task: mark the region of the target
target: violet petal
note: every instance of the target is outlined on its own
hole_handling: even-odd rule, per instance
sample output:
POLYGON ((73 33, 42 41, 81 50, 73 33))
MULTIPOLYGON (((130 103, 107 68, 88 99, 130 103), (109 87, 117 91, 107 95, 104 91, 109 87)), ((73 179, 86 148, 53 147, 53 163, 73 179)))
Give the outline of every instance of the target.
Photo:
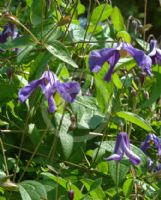
POLYGON ((139 157, 128 148, 124 140, 122 140, 122 148, 125 154, 130 160, 134 165, 138 165, 141 161, 139 157))
POLYGON ((142 51, 138 49, 133 47, 133 46, 129 44, 123 43, 122 49, 123 48, 125 50, 134 58, 138 65, 139 66, 150 76, 152 75, 151 73, 151 69, 152 61, 150 57, 148 56, 142 51))
POLYGON ((36 80, 32 81, 27 85, 23 88, 19 90, 18 97, 21 103, 23 103, 25 100, 26 102, 26 100, 38 86, 41 84, 42 80, 43 79, 38 79, 40 80, 36 80))
POLYGON ((70 103, 71 103, 75 100, 76 96, 79 92, 80 91, 80 87, 79 83, 74 81, 65 83, 62 83, 58 81, 57 84, 57 90, 58 92, 64 100, 70 103))

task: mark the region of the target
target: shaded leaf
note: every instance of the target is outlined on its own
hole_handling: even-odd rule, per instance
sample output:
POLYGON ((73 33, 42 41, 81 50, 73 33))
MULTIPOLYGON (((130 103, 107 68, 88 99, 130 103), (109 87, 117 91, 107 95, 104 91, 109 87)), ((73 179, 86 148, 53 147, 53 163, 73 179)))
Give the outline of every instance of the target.
POLYGON ((45 44, 46 49, 53 55, 57 58, 70 65, 74 67, 75 68, 79 67, 77 65, 72 59, 69 54, 67 50, 63 45, 63 44, 58 41, 53 41, 52 45, 45 44))

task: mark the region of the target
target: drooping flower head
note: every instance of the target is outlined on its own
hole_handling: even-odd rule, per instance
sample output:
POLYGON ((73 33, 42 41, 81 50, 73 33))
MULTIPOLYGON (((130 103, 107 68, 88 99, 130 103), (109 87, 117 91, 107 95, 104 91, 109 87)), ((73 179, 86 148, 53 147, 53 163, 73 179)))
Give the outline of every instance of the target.
POLYGON ((45 71, 42 75, 40 79, 31 81, 31 82, 19 91, 18 96, 19 99, 22 103, 26 101, 26 100, 38 86, 40 87, 42 91, 48 102, 49 110, 49 112, 54 112, 56 109, 55 100, 54 102, 53 94, 57 91, 66 102, 72 103, 75 99, 80 90, 80 86, 78 82, 73 81, 65 83, 61 83, 57 76, 51 71, 45 71))
POLYGON ((17 36, 18 38, 18 33, 15 28, 15 25, 11 23, 7 24, 6 27, 5 25, 3 30, 1 34, 0 32, 0 43, 5 43, 6 42, 8 37, 12 37, 10 38, 15 39, 17 36))
POLYGON ((138 165, 141 161, 139 157, 130 149, 130 144, 127 133, 125 132, 120 132, 117 136, 117 137, 116 141, 113 155, 112 155, 105 159, 108 161, 112 160, 119 161, 122 159, 124 154, 127 156, 134 165, 138 165))
POLYGON ((161 140, 154 134, 148 134, 145 140, 141 145, 141 149, 145 154, 148 148, 149 149, 154 143, 156 150, 157 148, 158 155, 161 156, 161 140))
POLYGON ((115 65, 116 65, 120 58, 120 50, 124 50, 130 54, 135 60, 138 65, 139 66, 140 66, 142 70, 146 72, 147 74, 151 76, 151 66, 152 62, 150 57, 146 55, 145 54, 144 52, 138 49, 133 47, 132 45, 125 43, 121 42, 123 43, 118 44, 118 46, 114 48, 104 48, 100 50, 95 50, 90 53, 89 62, 89 66, 91 71, 93 72, 97 72, 101 69, 102 65, 106 62, 108 62, 110 66, 109 69, 104 78, 108 83, 111 79, 112 74, 114 70, 115 65))
POLYGON ((152 60, 152 64, 155 65, 156 64, 161 65, 161 49, 157 48, 157 41, 154 39, 153 38, 150 42, 150 53, 148 54, 151 58, 152 60))

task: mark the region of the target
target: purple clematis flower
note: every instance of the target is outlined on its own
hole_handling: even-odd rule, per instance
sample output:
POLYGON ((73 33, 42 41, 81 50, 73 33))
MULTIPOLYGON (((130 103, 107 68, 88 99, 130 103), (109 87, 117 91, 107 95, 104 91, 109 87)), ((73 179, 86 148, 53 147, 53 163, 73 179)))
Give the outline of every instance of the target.
POLYGON ((8 37, 12 37, 10 38, 14 39, 17 37, 18 37, 18 33, 15 29, 15 25, 11 23, 9 23, 9 24, 5 26, 1 34, 0 35, 0 43, 5 43, 6 42, 8 37))
POLYGON ((161 65, 161 49, 157 48, 157 41, 153 39, 150 41, 150 53, 148 54, 151 58, 152 59, 152 63, 153 65, 157 64, 161 65))
POLYGON ((90 53, 89 62, 90 71, 97 72, 101 69, 102 65, 106 62, 108 62, 110 66, 109 69, 104 78, 108 83, 111 79, 112 74, 114 70, 114 68, 116 64, 120 58, 120 50, 124 50, 127 52, 134 58, 138 65, 139 66, 149 75, 151 76, 151 69, 152 61, 150 57, 148 56, 142 51, 133 47, 132 45, 125 43, 121 42, 123 43, 118 44, 118 46, 114 48, 104 48, 100 50, 95 50, 90 53))
POLYGON ((158 155, 161 156, 161 140, 154 134, 148 134, 148 135, 145 140, 141 145, 141 150, 145 153, 148 148, 150 148, 151 145, 154 144, 158 152, 158 155))
POLYGON ((40 79, 31 81, 28 85, 21 89, 20 90, 18 94, 18 97, 21 103, 25 102, 26 100, 38 86, 40 87, 42 91, 48 102, 49 110, 49 112, 53 112, 56 110, 56 106, 54 101, 53 94, 57 91, 66 102, 72 103, 75 99, 80 90, 80 86, 78 82, 73 81, 65 83, 61 83, 57 76, 51 71, 45 71, 42 75, 40 79))
POLYGON ((119 161, 122 159, 124 154, 127 156, 134 165, 138 165, 141 161, 139 157, 134 153, 132 152, 130 148, 130 144, 127 133, 125 132, 121 132, 117 135, 117 139, 116 141, 114 150, 114 154, 110 156, 107 158, 105 159, 108 161, 112 160, 119 161))

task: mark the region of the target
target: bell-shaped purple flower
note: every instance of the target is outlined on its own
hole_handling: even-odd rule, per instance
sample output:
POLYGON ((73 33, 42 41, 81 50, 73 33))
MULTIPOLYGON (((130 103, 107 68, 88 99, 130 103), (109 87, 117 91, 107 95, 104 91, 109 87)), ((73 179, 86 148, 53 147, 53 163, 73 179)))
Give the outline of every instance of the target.
POLYGON ((80 90, 80 86, 78 82, 73 81, 65 83, 61 83, 57 76, 51 71, 45 71, 42 75, 40 79, 31 81, 28 85, 21 89, 20 90, 18 94, 19 100, 23 103, 32 93, 38 86, 40 87, 42 91, 48 102, 49 110, 49 112, 54 112, 56 109, 55 100, 54 102, 53 94, 57 91, 66 102, 72 103, 75 99, 80 90))
POLYGON ((105 159, 108 161, 112 160, 119 161, 122 159, 124 154, 127 156, 134 165, 138 165, 141 161, 139 157, 130 149, 130 144, 127 133, 125 132, 120 132, 117 136, 117 137, 116 141, 113 155, 112 155, 105 159))
POLYGON ((159 156, 161 156, 161 139, 159 138, 154 134, 148 134, 145 140, 141 145, 141 149, 145 154, 146 152, 146 150, 152 146, 150 145, 153 145, 154 144, 157 150, 159 156))
POLYGON ((147 74, 151 76, 151 69, 152 61, 150 57, 148 56, 142 51, 133 47, 132 45, 125 43, 121 42, 123 43, 118 44, 118 46, 114 48, 104 48, 100 50, 95 50, 90 53, 89 62, 90 71, 97 72, 101 69, 102 65, 106 62, 108 62, 110 66, 109 69, 104 78, 108 83, 111 79, 112 74, 115 66, 119 60, 121 55, 120 54, 120 50, 124 50, 130 54, 135 60, 138 65, 139 66, 140 66, 142 70, 146 72, 147 74))
POLYGON ((9 24, 5 26, 2 32, 1 34, 0 32, 0 43, 5 43, 6 42, 8 37, 12 37, 10 38, 14 39, 17 37, 18 37, 18 33, 15 28, 15 25, 11 23, 9 23, 9 24))
POLYGON ((153 38, 150 42, 150 53, 148 54, 151 58, 152 60, 152 64, 155 65, 156 64, 161 65, 161 49, 157 48, 157 41, 154 39, 153 38))

